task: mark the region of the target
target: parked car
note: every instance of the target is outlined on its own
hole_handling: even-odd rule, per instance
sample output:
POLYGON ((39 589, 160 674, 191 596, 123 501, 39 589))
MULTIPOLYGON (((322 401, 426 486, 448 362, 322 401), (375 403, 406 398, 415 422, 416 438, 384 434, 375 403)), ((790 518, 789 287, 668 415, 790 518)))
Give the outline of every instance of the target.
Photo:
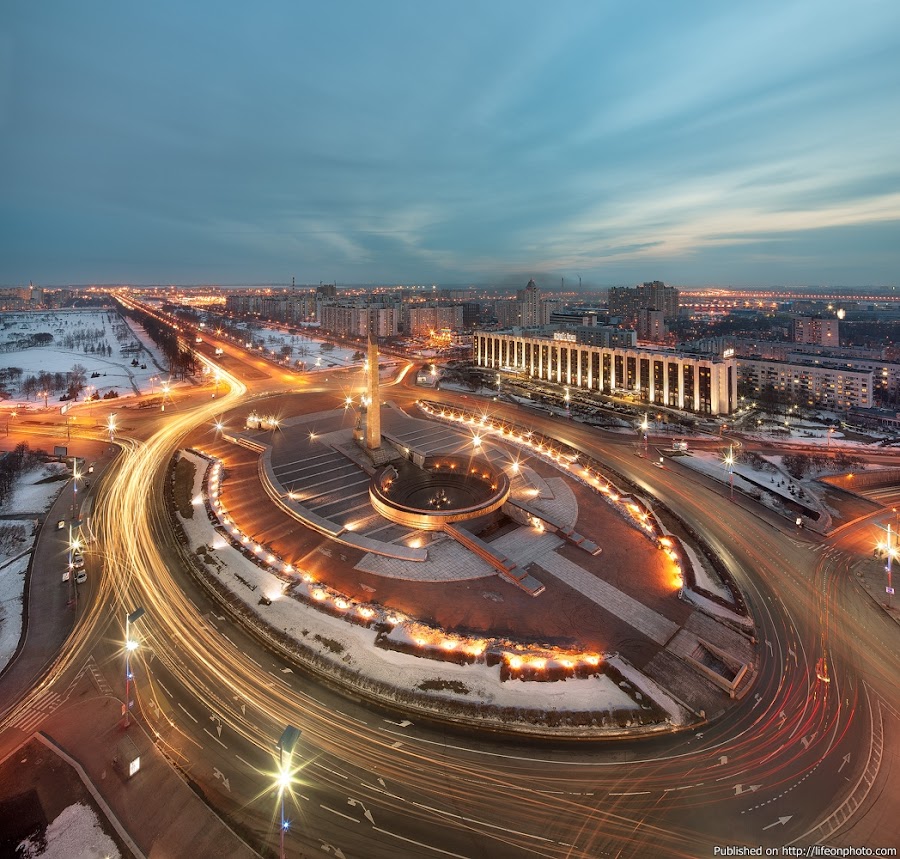
POLYGON ((75 579, 76 583, 81 584, 85 583, 87 580, 87 575, 85 570, 82 569, 75 573, 75 579))
POLYGON ((73 555, 72 564, 73 569, 78 570, 83 569, 85 565, 83 557, 79 554, 74 556, 73 555))

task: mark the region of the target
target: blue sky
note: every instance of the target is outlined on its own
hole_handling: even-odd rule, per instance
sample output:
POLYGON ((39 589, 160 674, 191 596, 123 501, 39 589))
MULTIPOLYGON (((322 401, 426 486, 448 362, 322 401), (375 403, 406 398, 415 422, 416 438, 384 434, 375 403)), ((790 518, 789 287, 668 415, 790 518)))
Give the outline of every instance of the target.
POLYGON ((900 264, 900 3, 808 3, 399 2, 133 3, 6 0, 0 14, 0 283, 239 283, 256 282, 491 283, 538 274, 548 285, 582 276, 585 285, 661 279, 678 284, 896 284, 900 264))

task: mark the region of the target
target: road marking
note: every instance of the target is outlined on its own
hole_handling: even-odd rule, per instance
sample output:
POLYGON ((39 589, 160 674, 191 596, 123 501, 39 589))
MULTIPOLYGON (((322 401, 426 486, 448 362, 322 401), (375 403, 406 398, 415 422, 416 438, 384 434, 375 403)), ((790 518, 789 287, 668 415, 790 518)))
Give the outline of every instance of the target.
POLYGON ((257 661, 250 656, 246 652, 242 651, 242 654, 253 663, 259 667, 262 668, 262 664, 257 661))
POLYGON ((849 763, 851 757, 851 753, 848 753, 843 757, 841 765, 838 770, 838 774, 841 772, 845 765, 849 763))
POLYGON ((318 762, 314 762, 316 766, 329 772, 340 777, 346 779, 350 777, 347 775, 331 769, 323 764, 318 762))
POLYGON ((334 710, 339 714, 360 724, 368 726, 366 722, 362 720, 352 716, 337 709, 334 710))
POLYGON ((282 678, 277 676, 272 671, 266 672, 280 683, 286 687, 291 688, 289 684, 282 678))
POLYGON ((382 720, 390 724, 398 726, 398 727, 405 728, 414 724, 410 721, 405 719, 399 722, 395 722, 391 720, 385 719, 382 720))
POLYGON ((213 769, 214 779, 221 780, 224 786, 229 793, 231 792, 229 779, 225 777, 221 771, 216 768, 213 769))
POLYGON ((321 808, 332 813, 341 817, 359 824, 360 820, 328 807, 324 805, 320 804, 321 808))
POLYGON ((216 742, 224 748, 228 748, 220 739, 210 732, 205 728, 202 730, 216 742))
POLYGON ((192 715, 179 703, 176 705, 190 718, 196 723, 198 724, 198 720, 192 715))
POLYGON ((258 771, 256 767, 252 764, 251 764, 240 756, 236 754, 234 755, 238 760, 251 769, 255 771, 258 771))
POLYGON ((416 807, 446 816, 458 819, 462 819, 460 815, 447 811, 436 808, 414 801, 410 803, 416 807))
POLYGON ((747 792, 756 792, 762 785, 758 784, 754 785, 749 785, 745 787, 741 784, 734 785, 735 795, 738 796, 743 794, 747 792))
POLYGON ((527 837, 533 839, 549 843, 553 843, 551 839, 541 836, 492 824, 486 821, 466 817, 462 817, 463 821, 498 830, 523 837, 527 837))
POLYGON ((611 796, 625 796, 646 795, 650 794, 650 791, 643 791, 639 792, 612 792, 607 795, 611 796))
POLYGON ((779 825, 783 825, 787 823, 791 819, 793 815, 779 817, 777 821, 762 828, 764 831, 775 826, 779 825))
POLYGON ((403 836, 377 827, 373 827, 374 831, 390 836, 397 839, 432 851, 446 856, 453 857, 453 859, 471 859, 471 857, 438 848, 403 836))
POLYGON ((156 682, 166 693, 170 698, 174 697, 172 694, 162 682, 157 678, 156 682))

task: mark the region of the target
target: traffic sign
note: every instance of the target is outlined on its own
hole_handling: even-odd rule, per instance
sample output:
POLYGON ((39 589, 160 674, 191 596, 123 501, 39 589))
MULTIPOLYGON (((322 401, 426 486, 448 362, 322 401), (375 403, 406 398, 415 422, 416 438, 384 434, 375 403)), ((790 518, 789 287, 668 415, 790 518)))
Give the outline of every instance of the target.
POLYGON ((894 595, 894 588, 892 587, 886 587, 886 593, 890 595, 894 595))

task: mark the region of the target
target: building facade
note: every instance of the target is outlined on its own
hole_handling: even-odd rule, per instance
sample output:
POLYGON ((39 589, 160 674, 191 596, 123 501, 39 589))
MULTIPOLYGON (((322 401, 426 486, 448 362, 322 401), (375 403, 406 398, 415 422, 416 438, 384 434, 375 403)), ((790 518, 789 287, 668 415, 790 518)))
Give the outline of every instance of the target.
POLYGON ((680 296, 678 289, 667 285, 660 281, 652 281, 633 287, 610 287, 608 294, 608 306, 610 317, 619 317, 636 326, 640 311, 650 309, 662 311, 664 322, 674 321, 678 315, 680 296))
POLYGON ((807 363, 801 364, 778 361, 739 358, 738 363, 738 373, 742 385, 747 385, 754 398, 765 400, 769 396, 800 405, 816 407, 839 411, 846 411, 852 408, 871 408, 874 404, 874 383, 872 370, 854 370, 838 363, 807 363))
POLYGON ((558 333, 553 339, 535 336, 522 336, 507 332, 476 331, 474 335, 474 360, 478 366, 502 371, 523 373, 530 377, 603 393, 632 392, 646 402, 709 415, 726 415, 733 412, 737 403, 737 374, 734 358, 705 355, 693 355, 671 351, 633 348, 607 348, 579 344, 574 334, 558 333))
POLYGON ((794 343, 813 344, 828 347, 836 347, 840 346, 839 333, 839 320, 835 318, 824 318, 820 316, 799 316, 794 319, 794 343))
POLYGON ((446 329, 454 332, 462 330, 464 326, 463 304, 439 305, 410 306, 407 311, 407 318, 405 324, 406 333, 415 336, 427 336, 431 333, 446 329))

